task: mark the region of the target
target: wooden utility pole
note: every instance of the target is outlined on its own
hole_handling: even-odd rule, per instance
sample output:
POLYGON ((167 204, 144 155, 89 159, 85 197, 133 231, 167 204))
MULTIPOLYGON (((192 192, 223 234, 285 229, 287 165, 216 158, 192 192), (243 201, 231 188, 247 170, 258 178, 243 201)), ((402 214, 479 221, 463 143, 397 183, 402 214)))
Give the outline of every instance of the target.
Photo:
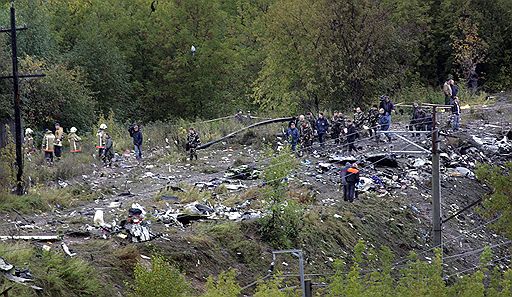
POLYGON ((439 133, 439 129, 437 125, 437 106, 432 106, 432 165, 432 203, 433 209, 432 213, 433 217, 433 239, 434 246, 442 248, 442 238, 441 207, 441 193, 440 174, 440 170, 439 133))
POLYGON ((16 178, 16 192, 19 196, 24 194, 23 175, 23 162, 22 139, 21 110, 21 102, 19 90, 19 78, 38 77, 45 76, 41 74, 29 75, 19 75, 18 70, 17 41, 17 31, 27 29, 26 27, 16 28, 16 17, 14 4, 14 0, 11 0, 10 15, 10 29, 0 29, 0 33, 8 33, 11 38, 12 62, 12 75, 10 76, 0 77, 0 79, 12 79, 13 83, 13 100, 14 106, 15 128, 16 162, 17 171, 16 178))

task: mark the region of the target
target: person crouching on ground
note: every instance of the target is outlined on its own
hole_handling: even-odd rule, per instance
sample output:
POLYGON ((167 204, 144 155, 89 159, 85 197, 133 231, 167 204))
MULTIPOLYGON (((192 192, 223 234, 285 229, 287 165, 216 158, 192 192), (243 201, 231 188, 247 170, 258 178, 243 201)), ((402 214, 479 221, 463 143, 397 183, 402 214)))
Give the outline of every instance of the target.
POLYGON ((199 136, 199 134, 193 129, 195 128, 189 128, 189 132, 187 136, 187 145, 186 150, 189 151, 190 160, 192 161, 195 156, 196 161, 197 159, 198 161, 197 149, 198 145, 199 147, 201 143, 199 136))
POLYGON ((298 144, 300 135, 299 136, 299 131, 296 127, 295 123, 292 122, 285 135, 286 140, 290 142, 292 151, 295 153, 297 144, 298 144), (291 136, 291 141, 290 139, 291 136))
POLYGON ((73 153, 80 153, 81 151, 81 146, 80 141, 81 143, 81 138, 76 134, 77 130, 77 128, 76 127, 72 127, 70 130, 70 132, 67 137, 70 145, 70 152, 73 153))
POLYGON ((357 163, 353 163, 351 167, 347 169, 345 177, 347 185, 347 198, 349 202, 353 202, 356 196, 356 185, 360 180, 359 170, 358 167, 357 163))
POLYGON ((45 159, 48 165, 52 165, 53 164, 54 154, 54 148, 55 137, 51 130, 47 129, 46 129, 42 144, 42 151, 43 149, 45 159))

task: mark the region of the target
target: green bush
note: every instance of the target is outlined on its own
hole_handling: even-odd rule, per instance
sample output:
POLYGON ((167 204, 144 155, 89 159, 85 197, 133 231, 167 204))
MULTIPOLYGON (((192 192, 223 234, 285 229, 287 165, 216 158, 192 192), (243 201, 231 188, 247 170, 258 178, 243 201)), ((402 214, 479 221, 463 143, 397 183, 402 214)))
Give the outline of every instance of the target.
POLYGON ((206 292, 201 297, 236 297, 240 296, 241 291, 240 287, 236 281, 236 274, 235 270, 230 270, 227 272, 223 272, 219 274, 216 280, 210 276, 207 281, 206 288, 206 292))
POLYGON ((132 286, 132 292, 129 296, 136 297, 190 297, 190 287, 183 276, 176 268, 172 266, 161 256, 153 256, 151 260, 151 267, 149 268, 140 263, 136 264, 134 271, 134 282, 132 286))
MULTIPOLYGON (((31 272, 35 279, 34 284, 43 288, 42 294, 45 296, 59 296, 63 297, 86 296, 113 296, 112 287, 103 284, 99 272, 82 259, 66 257, 60 252, 38 250, 32 246, 25 244, 16 244, 12 245, 3 243, 0 246, 0 254, 9 262, 19 268, 27 267, 31 272)), ((0 281, 5 289, 7 285, 14 286, 9 295, 22 297, 35 296, 41 296, 37 292, 30 288, 19 284, 8 282, 4 277, 0 281)))

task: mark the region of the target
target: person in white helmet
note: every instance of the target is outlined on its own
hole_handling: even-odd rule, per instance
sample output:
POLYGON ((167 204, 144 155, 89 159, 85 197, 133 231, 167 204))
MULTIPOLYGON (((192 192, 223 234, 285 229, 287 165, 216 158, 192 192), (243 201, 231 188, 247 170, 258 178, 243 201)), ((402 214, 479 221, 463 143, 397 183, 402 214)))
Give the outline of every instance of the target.
POLYGON ((107 125, 103 123, 104 124, 101 124, 97 133, 97 139, 98 141, 96 147, 98 150, 98 157, 101 159, 104 154, 106 141, 106 133, 107 125))
POLYGON ((70 152, 73 153, 77 153, 81 152, 81 144, 80 146, 81 138, 75 133, 77 132, 77 128, 76 127, 72 127, 70 130, 70 132, 67 137, 70 145, 70 152))
POLYGON ((35 150, 33 135, 33 130, 29 128, 26 128, 25 132, 24 141, 24 148, 25 152, 27 155, 33 153, 35 150))

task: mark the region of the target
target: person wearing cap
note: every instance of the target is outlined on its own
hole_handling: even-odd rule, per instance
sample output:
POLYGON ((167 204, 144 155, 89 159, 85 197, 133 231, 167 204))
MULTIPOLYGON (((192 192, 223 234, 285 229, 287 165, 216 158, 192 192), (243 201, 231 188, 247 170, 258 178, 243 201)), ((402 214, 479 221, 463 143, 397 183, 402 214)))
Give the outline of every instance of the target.
POLYGON ((357 163, 353 163, 352 166, 349 167, 346 172, 345 178, 347 186, 347 199, 349 202, 353 202, 356 196, 356 185, 360 180, 360 176, 358 167, 357 163))
POLYGON ((72 127, 70 130, 70 132, 67 137, 70 145, 70 152, 73 153, 77 153, 81 152, 81 144, 80 146, 81 138, 75 133, 77 132, 77 128, 76 127, 72 127))
POLYGON ((60 159, 62 155, 62 149, 64 137, 64 131, 63 129, 58 122, 56 123, 55 124, 55 140, 54 145, 55 147, 54 154, 58 161, 60 159))
POLYGON ((103 158, 104 154, 106 138, 106 133, 107 125, 103 123, 99 127, 99 129, 96 135, 97 135, 97 139, 98 141, 96 147, 98 150, 98 156, 99 158, 103 158))
POLYGON ((26 128, 25 132, 24 141, 24 148, 25 152, 27 155, 30 154, 35 151, 34 141, 33 136, 33 130, 30 128, 26 128))
POLYGON ((42 143, 42 149, 44 153, 45 159, 48 165, 52 165, 53 163, 55 145, 54 147, 55 137, 51 130, 47 129, 46 128, 42 143))
POLYGON ((190 127, 188 132, 187 139, 186 150, 189 151, 190 161, 192 161, 195 156, 196 161, 198 158, 197 151, 197 147, 201 145, 201 143, 199 135, 195 130, 194 128, 190 127))
POLYGON ((351 166, 351 162, 347 162, 344 167, 343 166, 340 170, 340 174, 343 188, 343 195, 344 201, 348 201, 348 192, 347 183, 346 179, 347 171, 351 166))
MULTIPOLYGON (((380 114, 379 121, 380 131, 388 131, 390 127, 390 121, 389 116, 388 116, 383 108, 380 108, 379 113, 380 114)), ((390 143, 391 141, 391 136, 386 132, 380 132, 385 135, 389 141, 390 143)), ((380 137, 380 135, 378 139, 379 141, 380 137)))

